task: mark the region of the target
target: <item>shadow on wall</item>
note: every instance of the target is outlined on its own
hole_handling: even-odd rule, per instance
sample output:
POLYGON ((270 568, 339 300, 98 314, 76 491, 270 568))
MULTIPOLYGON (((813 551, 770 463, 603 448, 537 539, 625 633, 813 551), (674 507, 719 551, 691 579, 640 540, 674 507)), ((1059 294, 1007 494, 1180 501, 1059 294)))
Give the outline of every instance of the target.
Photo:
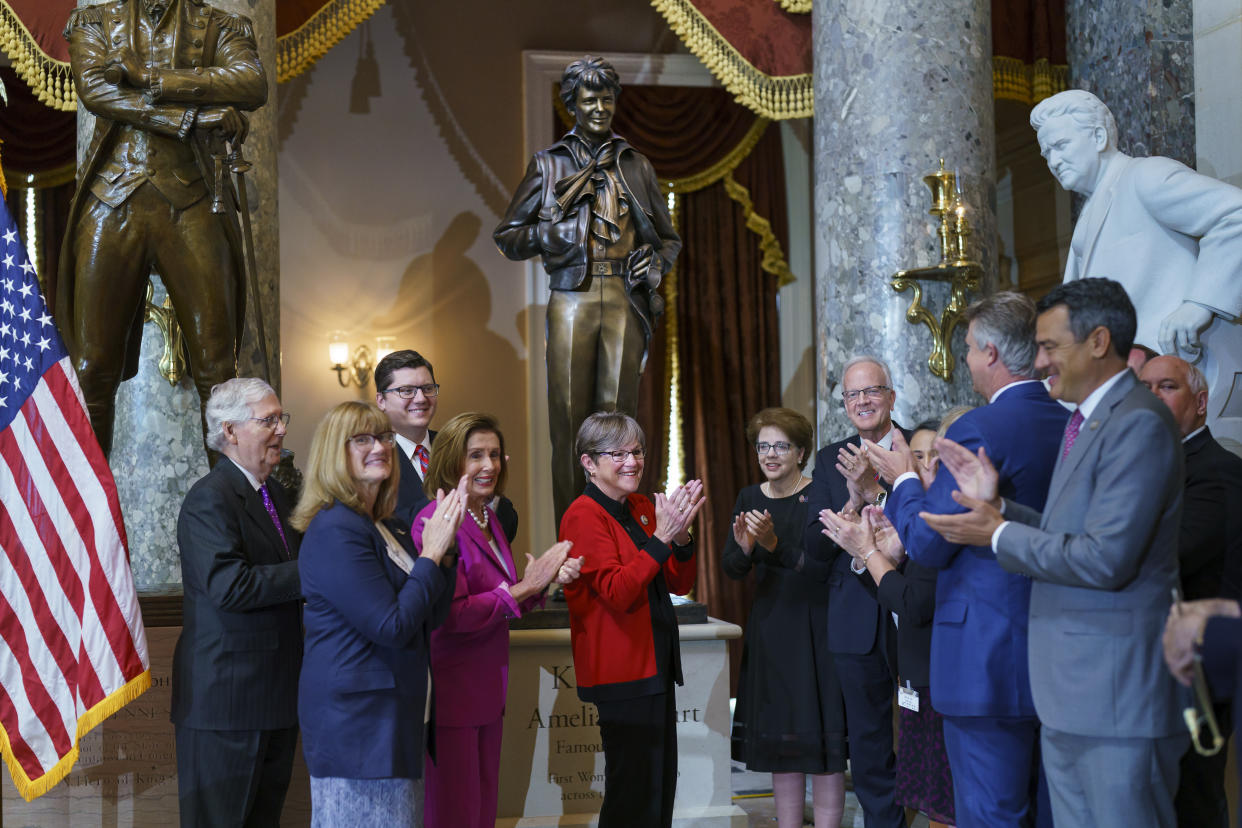
MULTIPOLYGON (((466 411, 485 411, 497 417, 506 436, 506 449, 510 457, 508 496, 513 500, 523 521, 527 519, 527 498, 522 486, 527 474, 527 459, 521 453, 527 430, 525 364, 511 343, 488 328, 492 310, 491 291, 485 274, 467 252, 477 243, 482 227, 481 218, 465 210, 455 216, 429 253, 416 256, 406 269, 390 308, 373 320, 370 326, 376 336, 394 336, 394 347, 416 349, 433 363, 441 389, 434 428, 441 426, 456 414, 466 411)), ((524 534, 520 530, 515 552, 524 534)))

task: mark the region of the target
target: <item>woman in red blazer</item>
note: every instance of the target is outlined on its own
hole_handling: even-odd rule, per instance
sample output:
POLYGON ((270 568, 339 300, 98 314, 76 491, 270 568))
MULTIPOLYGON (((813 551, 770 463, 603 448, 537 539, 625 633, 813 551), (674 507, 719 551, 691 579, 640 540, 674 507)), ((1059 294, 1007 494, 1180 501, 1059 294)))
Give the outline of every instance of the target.
POLYGON ((596 704, 605 760, 605 792, 599 820, 599 828, 666 828, 671 825, 677 772, 674 684, 683 684, 677 622, 668 593, 687 594, 693 585, 696 570, 689 527, 703 503, 701 481, 694 481, 654 500, 636 493, 644 470, 644 433, 631 416, 603 411, 586 418, 578 432, 576 448, 588 480, 585 492, 570 505, 561 521, 560 538, 573 543, 572 555, 581 562, 580 578, 564 587, 570 612, 572 646, 579 698, 596 704))
MULTIPOLYGON (((536 560, 528 555, 524 574, 519 578, 509 544, 489 503, 502 493, 508 472, 503 437, 494 417, 472 412, 456 416, 438 433, 423 486, 432 494, 466 476, 466 515, 456 536, 459 559, 456 584, 447 618, 431 635, 431 676, 435 693, 435 754, 426 771, 424 825, 428 828, 493 828, 496 822, 500 749, 507 684, 509 648, 509 620, 543 603, 544 590, 554 577, 564 582, 577 575, 578 564, 564 564, 569 544, 557 543, 536 560)), ((432 518, 436 504, 434 500, 414 520, 411 533, 417 548, 421 549, 427 520, 432 518)))

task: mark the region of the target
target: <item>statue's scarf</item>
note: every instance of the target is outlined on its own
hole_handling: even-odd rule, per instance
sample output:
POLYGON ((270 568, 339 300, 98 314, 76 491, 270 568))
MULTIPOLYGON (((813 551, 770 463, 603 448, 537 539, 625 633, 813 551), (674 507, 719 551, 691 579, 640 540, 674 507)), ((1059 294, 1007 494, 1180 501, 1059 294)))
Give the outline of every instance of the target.
POLYGON ((619 220, 628 210, 617 178, 616 161, 618 145, 624 144, 620 138, 613 138, 603 143, 593 151, 581 137, 570 132, 565 143, 573 154, 580 168, 577 172, 562 179, 555 184, 554 191, 560 216, 568 215, 584 200, 591 200, 591 235, 606 246, 620 240, 619 220))

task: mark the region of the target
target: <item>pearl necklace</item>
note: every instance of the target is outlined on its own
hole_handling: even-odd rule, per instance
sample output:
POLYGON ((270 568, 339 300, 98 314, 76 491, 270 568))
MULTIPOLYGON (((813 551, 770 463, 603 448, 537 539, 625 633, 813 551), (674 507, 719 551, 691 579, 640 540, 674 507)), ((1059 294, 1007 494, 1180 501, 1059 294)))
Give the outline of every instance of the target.
POLYGON ((480 519, 471 508, 465 509, 472 519, 481 530, 486 530, 489 524, 489 514, 485 505, 482 510, 482 518, 480 519))
POLYGON ((798 478, 794 483, 790 491, 784 494, 779 494, 773 482, 774 481, 764 481, 770 493, 771 499, 782 499, 790 496, 795 493, 805 476, 800 474, 798 478))

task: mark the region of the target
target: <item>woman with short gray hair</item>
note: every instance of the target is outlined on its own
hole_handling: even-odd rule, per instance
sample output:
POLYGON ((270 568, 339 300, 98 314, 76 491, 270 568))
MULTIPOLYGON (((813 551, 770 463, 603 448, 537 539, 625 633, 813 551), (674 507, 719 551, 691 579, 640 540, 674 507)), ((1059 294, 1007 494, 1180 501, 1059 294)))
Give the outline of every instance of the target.
POLYGON ((585 491, 567 509, 560 525, 560 540, 573 542, 572 555, 582 559, 579 579, 565 586, 571 625, 571 640, 579 699, 596 704, 605 760, 605 786, 599 828, 670 827, 677 775, 674 684, 682 684, 678 629, 669 593, 687 594, 693 585, 696 572, 690 526, 704 502, 701 481, 695 480, 652 498, 638 492, 644 469, 645 437, 639 424, 626 414, 601 411, 585 419, 578 432, 576 446, 587 480, 585 491))

